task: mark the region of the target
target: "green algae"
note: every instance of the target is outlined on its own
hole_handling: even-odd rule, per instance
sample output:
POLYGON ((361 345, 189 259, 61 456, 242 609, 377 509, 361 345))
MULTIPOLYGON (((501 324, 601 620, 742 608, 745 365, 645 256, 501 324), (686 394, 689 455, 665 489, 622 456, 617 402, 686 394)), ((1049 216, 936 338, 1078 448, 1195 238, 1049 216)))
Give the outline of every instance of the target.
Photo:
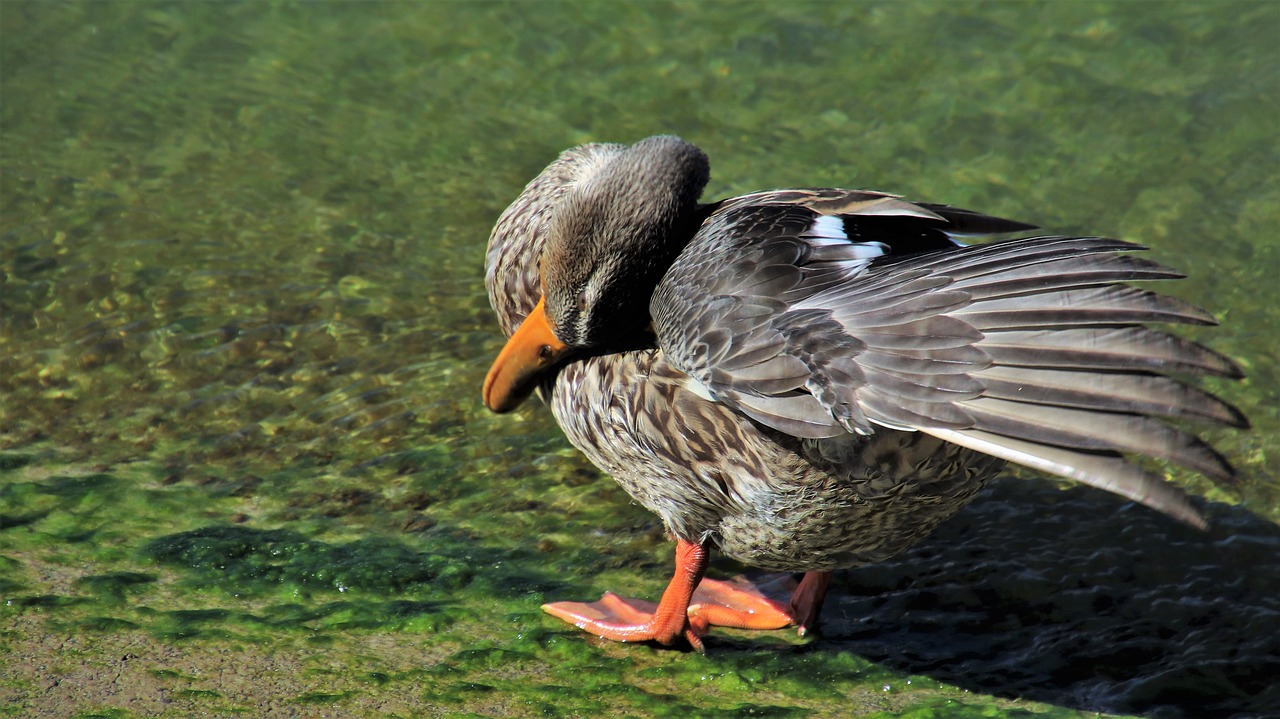
POLYGON ((446 556, 413 551, 404 545, 385 538, 370 538, 339 545, 309 540, 298 533, 285 530, 261 530, 240 526, 214 526, 159 538, 142 547, 141 553, 161 564, 180 566, 193 571, 192 582, 217 586, 236 595, 253 595, 280 584, 294 585, 299 590, 321 586, 344 592, 349 590, 382 594, 409 591, 449 593, 469 585, 473 573, 468 565, 446 556))
POLYGON ((1179 471, 1171 479, 1217 502, 1236 503, 1273 523, 1279 515, 1280 349, 1276 346, 1279 187, 1274 169, 1280 13, 1267 3, 1071 4, 656 4, 340 3, 5 3, 0 15, 0 539, 0 648, 51 667, 63 693, 46 691, 43 675, 15 666, 0 670, 0 714, 14 716, 301 715, 330 704, 348 716, 1066 716, 1190 705, 1210 714, 1235 701, 1266 702, 1265 664, 1160 668, 1159 655, 1224 658, 1213 638, 1265 634, 1248 598, 1273 594, 1274 537, 1256 521, 1215 503, 1209 548, 1112 501, 1079 491, 998 492, 959 529, 897 563, 850 573, 838 584, 823 637, 718 631, 706 657, 645 646, 602 645, 538 612, 542 601, 593 598, 606 588, 654 598, 671 570, 661 526, 568 448, 541 407, 498 419, 479 407, 477 388, 498 341, 481 287, 483 240, 498 212, 556 152, 574 143, 679 131, 710 152, 715 195, 786 185, 864 185, 1036 221, 1055 230, 1117 234, 1143 242, 1191 278, 1168 289, 1217 311, 1224 326, 1196 334, 1246 367, 1247 381, 1209 383, 1252 417, 1253 433, 1208 432, 1242 471, 1238 488, 1222 490, 1179 471))

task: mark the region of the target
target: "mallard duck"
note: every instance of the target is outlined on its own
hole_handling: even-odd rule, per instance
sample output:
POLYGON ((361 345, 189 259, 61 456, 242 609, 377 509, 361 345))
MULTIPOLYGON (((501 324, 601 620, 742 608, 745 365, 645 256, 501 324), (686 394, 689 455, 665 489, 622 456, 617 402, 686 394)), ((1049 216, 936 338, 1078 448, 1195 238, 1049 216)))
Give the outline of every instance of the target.
POLYGON ((1199 528, 1206 523, 1182 492, 1126 458, 1136 454, 1184 465, 1219 481, 1233 477, 1231 465, 1204 441, 1161 420, 1191 418, 1246 428, 1243 414, 1222 400, 1165 374, 1241 377, 1239 367, 1223 355, 1143 323, 1214 324, 1213 316, 1184 302, 1121 283, 1183 276, 1130 253, 1145 247, 1101 237, 1033 236, 965 246, 957 237, 1027 232, 1031 225, 878 192, 837 189, 768 190, 702 205, 710 164, 702 150, 673 136, 657 136, 630 145, 588 144, 567 150, 531 182, 497 221, 486 251, 486 288, 507 341, 484 381, 483 400, 492 411, 508 412, 537 390, 572 444, 661 520, 676 543, 674 576, 657 604, 607 593, 600 601, 548 603, 544 610, 601 637, 621 641, 688 642, 699 650, 710 626, 809 631, 816 625, 831 571, 886 559, 919 541, 966 504, 1010 462, 1112 491, 1199 528), (712 549, 761 569, 804 575, 783 601, 750 582, 703 579, 712 549))

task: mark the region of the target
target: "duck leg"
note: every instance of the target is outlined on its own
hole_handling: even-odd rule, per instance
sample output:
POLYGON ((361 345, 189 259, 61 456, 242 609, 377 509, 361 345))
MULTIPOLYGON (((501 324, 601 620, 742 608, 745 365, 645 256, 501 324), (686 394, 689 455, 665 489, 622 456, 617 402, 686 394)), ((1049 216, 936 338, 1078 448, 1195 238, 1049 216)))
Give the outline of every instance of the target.
POLYGON ((652 641, 669 646, 682 636, 698 651, 704 651, 702 638, 712 625, 746 629, 775 629, 799 623, 801 635, 815 623, 825 589, 827 573, 809 572, 795 589, 790 606, 765 596, 761 589, 742 579, 724 581, 703 579, 710 553, 703 545, 681 539, 677 541, 674 575, 658 603, 623 597, 607 591, 598 602, 557 602, 544 605, 543 611, 595 635, 617 641, 652 641))
POLYGON ((798 628, 798 635, 804 636, 816 627, 818 619, 830 581, 831 571, 813 571, 805 574, 793 593, 790 600, 790 607, 794 623, 798 628))

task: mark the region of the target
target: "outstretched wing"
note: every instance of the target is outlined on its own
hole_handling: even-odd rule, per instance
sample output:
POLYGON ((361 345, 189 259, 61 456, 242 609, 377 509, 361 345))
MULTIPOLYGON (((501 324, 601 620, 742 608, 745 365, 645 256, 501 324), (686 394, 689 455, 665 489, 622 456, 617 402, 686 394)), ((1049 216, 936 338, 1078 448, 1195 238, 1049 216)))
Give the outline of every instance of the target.
POLYGON ((1165 373, 1241 376, 1235 364, 1215 352, 1143 323, 1214 324, 1210 314, 1181 301, 1123 284, 1127 281, 1178 278, 1180 273, 1126 253, 1144 247, 1095 237, 1038 237, 965 247, 951 241, 950 234, 1000 232, 1027 227, 947 207, 915 205, 876 193, 789 192, 740 197, 715 211, 661 282, 651 306, 660 347, 710 398, 732 406, 763 424, 798 437, 825 438, 847 432, 870 433, 878 426, 926 432, 960 445, 1108 489, 1196 523, 1194 511, 1161 480, 1124 461, 1124 454, 1140 454, 1182 464, 1219 480, 1232 477, 1231 466, 1202 440, 1160 419, 1192 417, 1246 427, 1239 411, 1212 395, 1169 377, 1165 373))

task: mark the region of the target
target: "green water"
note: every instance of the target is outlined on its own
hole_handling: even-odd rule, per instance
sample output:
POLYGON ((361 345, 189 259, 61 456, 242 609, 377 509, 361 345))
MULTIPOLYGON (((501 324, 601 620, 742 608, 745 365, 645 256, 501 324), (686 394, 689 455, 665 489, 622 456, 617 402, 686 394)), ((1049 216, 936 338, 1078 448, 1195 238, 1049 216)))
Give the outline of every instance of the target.
POLYGON ((0 634, 0 716, 929 716, 1258 715, 1277 697, 1280 521, 1280 172, 1280 6, 1269 3, 711 3, 68 3, 0 2, 0 634), (659 132, 679 133, 710 153, 713 196, 795 184, 871 187, 1036 222, 1055 231, 1107 234, 1140 241, 1191 277, 1165 289, 1214 310, 1223 326, 1193 333, 1242 363, 1248 380, 1209 383, 1252 418, 1252 432, 1205 432, 1240 468, 1240 485, 1222 489, 1178 471, 1171 478, 1202 497, 1215 529, 1203 536, 1097 492, 1011 478, 902 559, 836 576, 822 636, 802 641, 785 632, 713 634, 707 655, 597 642, 539 613, 543 600, 593 598, 606 588, 656 598, 669 574, 671 549, 658 523, 567 446, 544 407, 496 418, 479 405, 479 385, 500 340, 482 291, 482 247, 495 216, 560 149, 587 140, 630 141, 659 132))

